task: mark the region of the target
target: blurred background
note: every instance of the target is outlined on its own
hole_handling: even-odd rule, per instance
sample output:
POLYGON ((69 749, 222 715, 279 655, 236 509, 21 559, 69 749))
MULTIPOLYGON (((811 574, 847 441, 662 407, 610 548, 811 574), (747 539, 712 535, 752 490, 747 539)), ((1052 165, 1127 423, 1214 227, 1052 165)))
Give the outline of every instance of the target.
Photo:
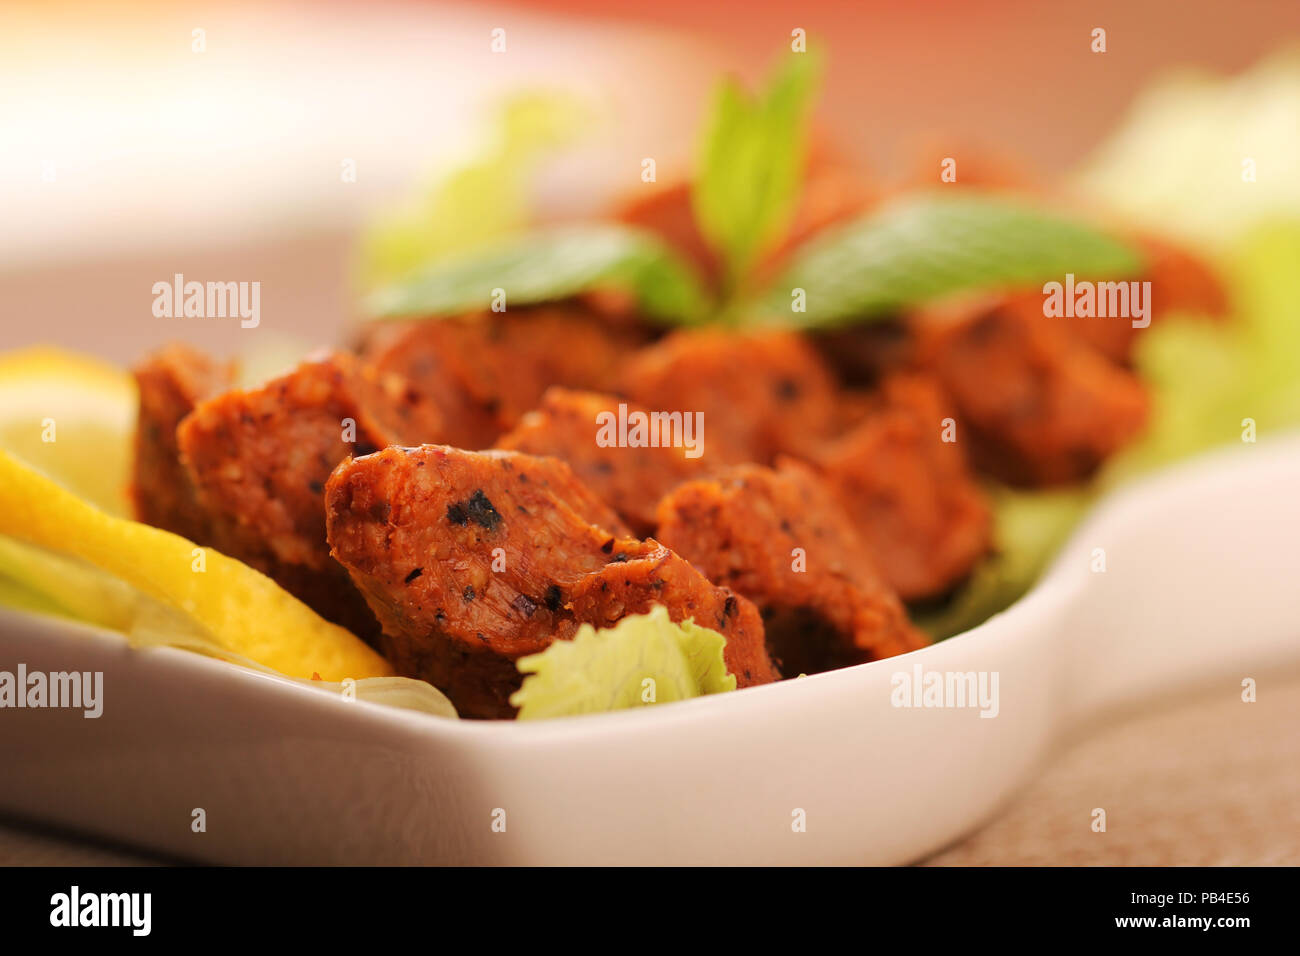
POLYGON ((249 333, 230 324, 154 318, 150 287, 178 272, 197 278, 262 282, 262 335, 321 345, 335 339, 352 306, 356 244, 361 224, 483 148, 497 105, 514 91, 542 89, 575 93, 583 102, 582 128, 567 148, 538 170, 535 197, 539 216, 581 216, 638 187, 642 157, 655 157, 661 181, 685 168, 712 83, 724 70, 759 79, 797 27, 826 47, 829 64, 818 118, 844 152, 883 180, 898 178, 967 147, 986 151, 1050 181, 1082 164, 1153 79, 1180 70, 1232 75, 1300 35, 1300 5, 1291 0, 1200 0, 1049 2, 1029 0, 932 0, 925 2, 700 3, 695 0, 549 0, 512 4, 395 2, 77 2, 10 0, 0 6, 0 265, 0 348, 47 341, 128 362, 168 338, 184 338, 224 354, 241 350, 249 333), (1108 31, 1104 55, 1090 50, 1095 26, 1108 31), (505 29, 505 53, 489 49, 496 28, 505 29))

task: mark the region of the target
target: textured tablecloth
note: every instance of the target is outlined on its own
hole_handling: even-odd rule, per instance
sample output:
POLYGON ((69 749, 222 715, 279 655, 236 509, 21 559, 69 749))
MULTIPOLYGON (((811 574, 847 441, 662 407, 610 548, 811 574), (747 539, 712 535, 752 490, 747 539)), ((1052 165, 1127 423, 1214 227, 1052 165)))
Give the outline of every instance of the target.
POLYGON ((1003 813, 981 830, 926 862, 932 865, 1300 865, 1300 675, 1259 676, 1256 703, 1244 703, 1236 680, 1102 727, 1060 755, 1003 813), (1106 833, 1093 833, 1091 812, 1096 806, 1106 809, 1106 833))
MULTIPOLYGON (((1242 703, 1239 688, 1231 681, 1104 725, 1060 753, 1033 783, 984 828, 926 862, 935 865, 1300 865, 1300 674, 1260 677, 1256 703, 1242 703), (1098 806, 1107 810, 1107 832, 1093 833, 1091 811, 1098 806)), ((128 849, 89 844, 71 836, 45 832, 11 821, 0 825, 0 865, 132 865, 158 862, 128 849)))

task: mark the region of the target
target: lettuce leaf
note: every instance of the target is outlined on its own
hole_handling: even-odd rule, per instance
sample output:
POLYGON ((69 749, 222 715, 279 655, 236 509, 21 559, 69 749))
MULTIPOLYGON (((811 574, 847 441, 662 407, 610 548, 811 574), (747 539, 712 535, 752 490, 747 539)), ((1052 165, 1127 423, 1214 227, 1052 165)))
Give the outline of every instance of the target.
POLYGON ((477 155, 434 180, 418 195, 378 218, 364 233, 361 246, 360 286, 371 290, 404 278, 430 261, 480 246, 527 228, 532 214, 531 188, 543 161, 576 138, 587 116, 582 104, 571 96, 549 90, 517 94, 503 102, 490 121, 487 139, 477 155))
POLYGON ((1300 224, 1262 226, 1237 245, 1226 261, 1226 278, 1236 306, 1227 322, 1213 323, 1189 317, 1172 317, 1152 326, 1139 340, 1134 364, 1151 391, 1152 416, 1143 439, 1111 461, 1101 478, 1107 488, 1144 471, 1218 445, 1242 441, 1245 419, 1254 420, 1257 439, 1300 425, 1300 255, 1300 224))
POLYGON ((1300 220, 1300 52, 1293 47, 1266 58, 1241 74, 1229 78, 1185 70, 1162 79, 1138 97, 1122 124, 1071 178, 1084 199, 1158 233, 1175 236, 1215 252, 1232 248, 1262 222, 1300 220))
POLYGON ((725 638, 717 632, 697 625, 690 619, 674 624, 665 608, 659 605, 646 614, 626 616, 612 628, 597 630, 590 625, 582 625, 572 640, 557 641, 541 653, 521 658, 516 665, 526 676, 520 690, 510 697, 522 720, 620 710, 734 690, 737 678, 727 672, 723 657, 725 638))

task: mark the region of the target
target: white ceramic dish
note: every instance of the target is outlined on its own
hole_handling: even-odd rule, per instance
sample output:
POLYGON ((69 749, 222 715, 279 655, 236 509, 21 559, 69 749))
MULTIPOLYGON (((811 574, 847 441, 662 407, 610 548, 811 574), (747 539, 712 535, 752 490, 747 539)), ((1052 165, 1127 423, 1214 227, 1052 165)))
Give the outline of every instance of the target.
POLYGON ((1101 711, 1194 682, 1216 681, 1224 694, 1239 694, 1241 680, 1300 657, 1300 436, 1223 451, 1129 487, 1094 511, 1028 598, 969 633, 910 655, 817 676, 648 710, 527 724, 449 721, 342 699, 178 650, 133 651, 112 634, 11 612, 0 612, 0 669, 104 671, 104 715, 95 721, 68 710, 0 710, 0 810, 186 858, 220 863, 889 864, 919 859, 975 827, 1013 793, 1067 734, 1084 732, 1101 711), (892 707, 892 675, 916 665, 928 671, 999 673, 999 714, 984 720, 977 710, 892 707), (192 832, 192 810, 206 811, 207 832, 192 832), (1107 571, 1093 572, 1093 548, 1105 548, 1107 571), (806 817, 805 833, 791 827, 798 810, 806 817))

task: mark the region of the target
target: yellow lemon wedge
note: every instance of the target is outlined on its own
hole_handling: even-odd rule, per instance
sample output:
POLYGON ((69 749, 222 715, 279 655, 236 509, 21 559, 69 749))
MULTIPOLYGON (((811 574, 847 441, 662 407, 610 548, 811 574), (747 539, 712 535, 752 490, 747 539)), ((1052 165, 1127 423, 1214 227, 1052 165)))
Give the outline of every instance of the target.
POLYGON ((0 447, 109 514, 125 517, 132 513, 128 493, 129 474, 137 401, 135 385, 129 374, 104 361, 51 347, 37 346, 0 354, 0 447))
MULTIPOLYGON (((352 633, 326 621, 264 575, 238 561, 163 530, 106 513, 8 453, 0 449, 0 534, 86 563, 113 576, 193 622, 221 648, 289 676, 337 681, 392 675, 391 665, 352 633)), ((77 589, 76 581, 65 578, 66 587, 77 589)), ((40 568, 28 563, 29 575, 40 568)))

